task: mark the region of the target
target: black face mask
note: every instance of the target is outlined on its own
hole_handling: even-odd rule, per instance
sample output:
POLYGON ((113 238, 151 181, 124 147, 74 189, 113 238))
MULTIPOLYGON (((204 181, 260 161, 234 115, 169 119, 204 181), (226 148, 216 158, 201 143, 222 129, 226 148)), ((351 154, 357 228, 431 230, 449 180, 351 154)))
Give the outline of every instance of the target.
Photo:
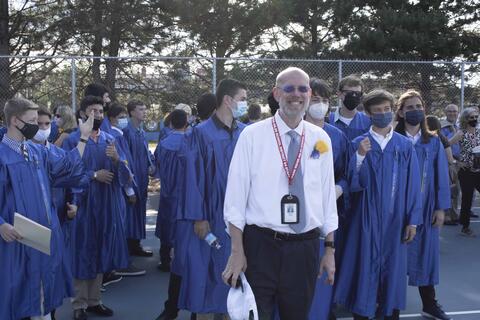
POLYGON ((95 117, 93 125, 93 131, 98 131, 103 121, 103 119, 96 119, 95 117))
POLYGON ((361 92, 353 92, 351 91, 346 93, 344 98, 343 103, 348 110, 353 110, 359 105, 361 100, 362 94, 361 92))
POLYGON ((25 124, 24 125, 20 130, 20 128, 16 126, 16 127, 23 135, 27 140, 29 140, 33 138, 35 136, 39 129, 39 127, 37 124, 33 124, 27 123, 20 119, 17 120, 21 120, 20 121, 25 124))
POLYGON ((476 127, 478 122, 478 120, 469 120, 468 123, 471 127, 476 127))

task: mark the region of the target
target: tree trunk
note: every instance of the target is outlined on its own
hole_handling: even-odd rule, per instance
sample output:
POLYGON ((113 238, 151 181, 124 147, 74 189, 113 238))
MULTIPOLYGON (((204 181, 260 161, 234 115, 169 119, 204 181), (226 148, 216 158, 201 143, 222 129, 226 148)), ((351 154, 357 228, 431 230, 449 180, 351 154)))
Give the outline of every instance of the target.
MULTIPOLYGON (((95 26, 93 30, 94 34, 94 41, 92 47, 92 52, 93 56, 98 56, 96 57, 102 56, 102 52, 103 32, 104 34, 103 27, 103 5, 101 0, 96 0, 94 7, 94 24, 95 26)), ((93 82, 97 83, 102 83, 100 67, 101 63, 101 59, 94 59, 92 65, 93 82)))
MULTIPOLYGON (((5 103, 12 95, 11 87, 10 58, 0 58, 0 118, 4 119, 3 118, 3 107, 5 103)), ((10 38, 9 33, 9 19, 8 4, 8 0, 0 0, 0 55, 5 56, 10 56, 10 47, 9 42, 10 38)))
MULTIPOLYGON (((120 47, 121 33, 122 6, 122 1, 117 0, 113 8, 109 40, 109 44, 108 53, 109 57, 118 57, 120 47)), ((109 90, 113 98, 115 97, 115 93, 116 73, 119 63, 118 59, 107 59, 105 63, 106 63, 106 73, 105 84, 109 90)))

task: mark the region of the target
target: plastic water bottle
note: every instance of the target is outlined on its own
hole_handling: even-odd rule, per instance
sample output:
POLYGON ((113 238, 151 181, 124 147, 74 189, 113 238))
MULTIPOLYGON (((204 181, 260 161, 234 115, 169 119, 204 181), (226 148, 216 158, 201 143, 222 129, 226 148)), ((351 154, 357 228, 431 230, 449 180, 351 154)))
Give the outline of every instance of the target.
POLYGON ((213 233, 209 232, 206 236, 204 240, 206 241, 209 246, 218 250, 222 247, 218 240, 218 239, 213 233))

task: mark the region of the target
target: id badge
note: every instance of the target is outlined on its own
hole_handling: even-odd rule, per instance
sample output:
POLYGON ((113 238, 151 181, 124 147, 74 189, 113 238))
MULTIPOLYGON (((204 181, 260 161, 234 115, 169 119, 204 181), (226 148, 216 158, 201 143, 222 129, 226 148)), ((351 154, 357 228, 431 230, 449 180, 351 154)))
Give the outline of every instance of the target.
POLYGON ((281 200, 281 220, 282 224, 298 224, 299 222, 299 201, 297 197, 293 195, 285 195, 281 200))

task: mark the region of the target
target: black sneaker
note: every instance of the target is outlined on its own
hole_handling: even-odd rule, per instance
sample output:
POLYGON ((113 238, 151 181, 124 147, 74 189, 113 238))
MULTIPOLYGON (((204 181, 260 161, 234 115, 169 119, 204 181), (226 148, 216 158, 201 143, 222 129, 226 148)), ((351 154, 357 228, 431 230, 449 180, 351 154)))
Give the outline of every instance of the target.
POLYGON ((474 232, 471 229, 467 227, 463 227, 461 231, 461 235, 468 237, 475 237, 475 236, 474 232))
POLYGON ((177 317, 177 315, 173 315, 168 313, 167 310, 165 310, 154 320, 175 320, 177 317))
POLYGON ((146 274, 146 270, 145 269, 141 269, 136 267, 132 264, 130 264, 128 268, 123 269, 119 269, 115 271, 115 274, 119 276, 125 276, 129 277, 137 276, 141 276, 146 274))
POLYGON ((159 262, 157 266, 158 269, 163 272, 170 272, 170 264, 166 264, 166 263, 159 262))
POLYGON ((89 306, 86 310, 88 312, 93 313, 100 316, 108 317, 113 316, 113 310, 109 308, 102 304, 98 304, 100 305, 93 306, 89 306))
POLYGON ((422 316, 432 319, 441 320, 452 320, 452 318, 445 313, 442 309, 442 306, 437 303, 435 303, 435 304, 429 307, 424 307, 422 311, 422 316))
POLYGON ((124 278, 122 276, 118 275, 117 275, 113 272, 112 272, 105 276, 104 274, 102 285, 105 286, 107 286, 113 283, 115 283, 120 281, 124 278))

